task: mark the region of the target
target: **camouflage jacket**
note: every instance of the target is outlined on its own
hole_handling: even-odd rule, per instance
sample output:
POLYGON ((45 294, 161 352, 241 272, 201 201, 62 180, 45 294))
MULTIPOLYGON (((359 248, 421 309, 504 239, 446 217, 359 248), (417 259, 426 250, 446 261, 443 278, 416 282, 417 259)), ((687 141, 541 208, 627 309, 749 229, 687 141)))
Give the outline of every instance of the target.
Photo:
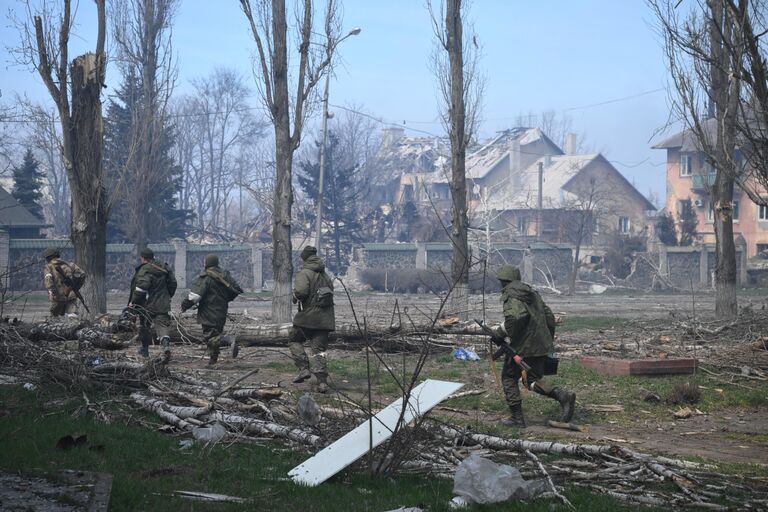
POLYGON ((197 320, 203 326, 223 328, 228 310, 228 303, 239 294, 243 293, 242 289, 229 272, 216 267, 209 267, 199 274, 193 283, 189 295, 189 300, 198 305, 197 314, 197 320))
POLYGON ((78 266, 74 263, 67 262, 58 258, 54 258, 45 265, 44 281, 45 287, 53 296, 53 300, 63 302, 76 300, 76 296, 72 288, 64 283, 65 279, 62 275, 62 273, 70 280, 76 282, 85 280, 85 272, 78 266))
POLYGON ((502 290, 502 302, 504 317, 504 330, 510 341, 511 347, 523 357, 530 357, 548 355, 554 351, 555 318, 549 307, 545 304, 540 295, 527 284, 520 281, 511 281, 502 290))
POLYGON ((296 276, 293 290, 294 300, 299 306, 299 310, 293 318, 293 326, 330 331, 335 330, 335 312, 333 307, 321 307, 313 303, 312 298, 319 287, 326 286, 333 289, 333 282, 325 271, 325 265, 320 257, 313 255, 305 261, 302 268, 296 276))
POLYGON ((150 314, 166 314, 170 312, 171 308, 171 300, 177 288, 177 282, 173 271, 166 263, 155 260, 136 266, 136 271, 131 283, 131 293, 129 302, 133 303, 136 299, 136 293, 142 291, 146 293, 146 302, 144 306, 150 314))

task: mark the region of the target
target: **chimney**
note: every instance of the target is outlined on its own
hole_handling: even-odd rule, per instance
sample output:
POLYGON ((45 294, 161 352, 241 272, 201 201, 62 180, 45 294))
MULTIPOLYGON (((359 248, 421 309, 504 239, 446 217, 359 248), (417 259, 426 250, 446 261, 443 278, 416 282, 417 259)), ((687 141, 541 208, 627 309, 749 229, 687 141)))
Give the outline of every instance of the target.
POLYGON ((565 146, 564 151, 566 155, 572 155, 576 154, 577 134, 573 133, 567 133, 565 140, 565 146))
POLYGON ((551 160, 552 155, 548 154, 547 153, 544 157, 544 161, 543 163, 545 168, 546 168, 550 167, 552 163, 552 158, 551 160))
POLYGON ((399 127, 388 127, 382 129, 382 145, 386 147, 393 146, 399 139, 403 137, 404 133, 404 129, 399 127))

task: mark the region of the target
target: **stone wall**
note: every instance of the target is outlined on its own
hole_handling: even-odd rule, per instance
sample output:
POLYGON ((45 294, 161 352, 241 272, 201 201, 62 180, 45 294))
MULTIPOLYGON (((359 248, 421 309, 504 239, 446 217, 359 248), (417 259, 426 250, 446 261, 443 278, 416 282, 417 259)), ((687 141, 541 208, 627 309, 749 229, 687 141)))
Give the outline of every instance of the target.
MULTIPOLYGON (((219 255, 222 267, 230 271, 244 289, 253 289, 258 280, 254 278, 253 254, 262 253, 259 249, 249 245, 195 245, 179 242, 172 244, 150 244, 150 248, 155 252, 156 259, 167 263, 173 268, 181 287, 191 285, 192 281, 204 268, 203 260, 206 254, 214 253, 219 255)), ((60 250, 63 259, 70 261, 74 259, 74 252, 70 240, 34 239, 15 239, 6 244, 0 244, 0 252, 7 249, 7 255, 0 253, 0 261, 7 257, 8 264, 8 289, 15 291, 39 290, 43 288, 43 273, 44 261, 41 255, 46 248, 56 248, 60 250)), ((106 260, 106 286, 108 290, 127 290, 138 263, 133 256, 133 246, 129 244, 108 244, 106 260)), ((263 268, 271 273, 271 264, 263 268)))
POLYGON ((417 248, 415 244, 406 243, 398 244, 363 244, 363 247, 357 251, 360 267, 366 269, 386 269, 409 268, 416 268, 417 248))

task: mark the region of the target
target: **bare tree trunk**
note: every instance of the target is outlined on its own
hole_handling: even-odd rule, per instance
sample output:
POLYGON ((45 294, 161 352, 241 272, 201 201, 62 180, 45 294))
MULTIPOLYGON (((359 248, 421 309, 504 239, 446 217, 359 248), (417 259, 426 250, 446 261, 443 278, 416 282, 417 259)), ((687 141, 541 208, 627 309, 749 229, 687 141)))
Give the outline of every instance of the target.
POLYGON ((100 79, 103 75, 97 70, 103 66, 103 55, 86 54, 75 59, 72 66, 72 113, 69 140, 69 154, 74 157, 68 162, 71 167, 69 175, 72 186, 72 208, 71 237, 75 250, 75 260, 88 276, 82 293, 92 313, 106 313, 106 233, 107 219, 106 200, 107 196, 104 181, 101 157, 103 142, 103 129, 100 98, 102 83, 100 79))
POLYGON ((450 72, 450 102, 449 111, 452 173, 450 186, 452 198, 452 254, 451 273, 454 286, 452 302, 452 309, 459 314, 461 319, 466 320, 469 314, 469 264, 467 197, 465 167, 467 139, 466 134, 466 116, 464 74, 462 8, 462 0, 447 0, 445 23, 446 42, 445 46, 448 53, 450 72))

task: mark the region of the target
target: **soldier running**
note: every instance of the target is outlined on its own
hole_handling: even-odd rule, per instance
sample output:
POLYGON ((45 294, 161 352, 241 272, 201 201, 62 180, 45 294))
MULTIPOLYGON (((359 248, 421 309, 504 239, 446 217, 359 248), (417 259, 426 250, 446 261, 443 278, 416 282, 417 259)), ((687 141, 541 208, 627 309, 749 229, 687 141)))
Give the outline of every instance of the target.
POLYGON ((141 264, 137 267, 131 283, 129 306, 139 317, 139 338, 141 345, 138 352, 141 357, 149 357, 149 346, 152 339, 152 331, 153 327, 157 337, 166 356, 170 358, 170 318, 171 300, 177 288, 177 282, 173 271, 166 263, 155 260, 153 250, 146 248, 140 252, 141 264))
MULTIPOLYGON (((509 265, 504 265, 496 271, 502 287, 501 295, 504 317, 504 323, 495 330, 493 338, 497 344, 504 343, 505 336, 509 339, 512 349, 520 355, 531 368, 532 372, 541 377, 533 383, 533 391, 558 401, 562 410, 561 421, 568 422, 572 418, 576 397, 574 393, 562 388, 554 387, 543 377, 547 356, 554 352, 555 317, 549 307, 545 304, 540 295, 527 284, 522 282, 519 268, 509 265)), ((507 426, 525 427, 521 396, 517 381, 522 377, 522 370, 511 357, 507 354, 502 372, 502 382, 507 403, 512 416, 499 422, 507 426)))
POLYGON ((293 383, 300 383, 315 375, 317 392, 326 393, 328 389, 327 379, 328 373, 326 355, 329 333, 335 329, 335 315, 333 303, 333 287, 332 280, 325 271, 324 263, 313 246, 305 246, 300 255, 305 264, 296 276, 293 294, 293 302, 298 304, 298 311, 293 319, 293 326, 289 347, 294 363, 300 371, 293 383))
MULTIPOLYGON (((219 269, 219 257, 213 254, 208 254, 205 258, 204 263, 205 269, 193 282, 189 295, 181 302, 181 309, 182 313, 196 305, 198 306, 197 313, 197 321, 203 326, 204 340, 208 348, 209 354, 208 367, 216 364, 219 355, 221 338, 227 318, 228 304, 244 291, 227 270, 219 269)), ((238 349, 237 340, 233 340, 232 357, 237 357, 238 349)))
POLYGON ((77 295, 74 289, 81 287, 85 280, 86 274, 80 267, 73 263, 62 260, 58 249, 49 248, 44 251, 43 256, 46 261, 44 279, 44 283, 47 290, 51 304, 50 311, 52 317, 66 316, 71 317, 76 317, 78 312, 77 303, 77 295))

